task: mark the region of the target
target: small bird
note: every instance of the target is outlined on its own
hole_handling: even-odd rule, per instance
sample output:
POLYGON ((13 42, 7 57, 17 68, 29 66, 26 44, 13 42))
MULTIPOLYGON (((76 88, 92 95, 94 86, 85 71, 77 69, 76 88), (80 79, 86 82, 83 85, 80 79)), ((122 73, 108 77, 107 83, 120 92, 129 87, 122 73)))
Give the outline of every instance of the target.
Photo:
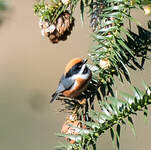
POLYGON ((55 93, 53 94, 51 99, 50 102, 51 103, 56 100, 59 95, 60 94, 62 93, 65 97, 74 98, 75 98, 81 94, 87 87, 88 84, 91 79, 92 75, 91 70, 86 66, 87 59, 77 58, 73 58, 75 59, 70 60, 68 64, 66 65, 64 73, 61 78, 57 89, 55 93))

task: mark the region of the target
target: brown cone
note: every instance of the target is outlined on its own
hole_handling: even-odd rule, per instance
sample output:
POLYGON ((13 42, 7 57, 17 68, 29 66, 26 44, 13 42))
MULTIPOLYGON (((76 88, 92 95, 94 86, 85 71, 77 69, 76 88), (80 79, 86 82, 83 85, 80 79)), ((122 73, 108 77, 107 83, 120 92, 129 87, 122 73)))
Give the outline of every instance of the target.
POLYGON ((66 40, 68 35, 72 34, 71 33, 71 31, 74 25, 74 18, 70 19, 70 15, 68 11, 64 11, 66 12, 63 12, 53 24, 48 21, 44 21, 46 22, 40 20, 39 25, 41 29, 42 33, 42 35, 48 37, 52 43, 57 43, 61 40, 66 40))
MULTIPOLYGON (((62 127, 61 132, 65 134, 78 135, 79 134, 79 130, 74 128, 75 127, 82 128, 86 128, 86 126, 82 126, 82 124, 78 119, 77 121, 77 116, 74 114, 73 114, 68 117, 67 118, 65 122, 62 127)), ((74 140, 66 139, 72 144, 76 143, 75 142, 74 140)))

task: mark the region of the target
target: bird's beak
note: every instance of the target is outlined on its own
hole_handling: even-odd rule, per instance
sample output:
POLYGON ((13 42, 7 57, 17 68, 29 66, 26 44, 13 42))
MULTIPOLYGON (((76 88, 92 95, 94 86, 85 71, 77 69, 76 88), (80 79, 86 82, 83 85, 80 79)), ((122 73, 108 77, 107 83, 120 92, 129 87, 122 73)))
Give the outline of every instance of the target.
POLYGON ((83 62, 84 65, 88 60, 89 59, 84 59, 83 62))

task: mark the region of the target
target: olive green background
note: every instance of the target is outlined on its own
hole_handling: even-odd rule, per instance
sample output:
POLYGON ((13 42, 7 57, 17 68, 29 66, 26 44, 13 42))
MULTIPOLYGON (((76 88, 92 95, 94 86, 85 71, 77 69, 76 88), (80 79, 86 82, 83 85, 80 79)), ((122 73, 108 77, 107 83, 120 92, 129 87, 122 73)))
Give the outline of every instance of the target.
MULTIPOLYGON (((32 8, 33 1, 27 0, 12 0, 10 3, 11 9, 7 16, 6 20, 0 28, 0 150, 52 150, 61 139, 54 134, 60 132, 61 127, 65 119, 66 113, 59 113, 58 111, 61 106, 59 102, 54 102, 53 104, 49 104, 50 96, 55 89, 66 64, 72 57, 87 57, 87 53, 90 48, 91 43, 90 31, 87 18, 82 26, 80 19, 79 11, 77 10, 74 15, 76 19, 76 25, 67 41, 56 44, 50 43, 48 39, 41 36, 40 30, 38 26, 38 17, 34 16, 32 8)), ((134 137, 129 127, 122 127, 121 137, 120 142, 121 146, 121 150, 143 150, 141 149, 150 150, 151 142, 150 143, 151 135, 151 113, 149 113, 147 124, 144 121, 142 113, 139 113, 137 117, 134 116, 136 132, 136 137, 134 137)), ((145 70, 135 72, 131 70, 132 83, 142 89, 142 81, 144 80, 151 85, 150 78, 151 73, 150 68, 151 63, 148 60, 145 65, 145 70)), ((98 140, 98 149, 113 149, 111 139, 108 133, 106 133, 98 140)), ((118 83, 116 84, 115 89, 121 89, 119 90, 130 92, 127 81, 125 85, 118 83)), ((145 25, 146 21, 149 17, 144 18, 144 17, 141 13, 137 13, 137 17, 142 24, 145 25)))

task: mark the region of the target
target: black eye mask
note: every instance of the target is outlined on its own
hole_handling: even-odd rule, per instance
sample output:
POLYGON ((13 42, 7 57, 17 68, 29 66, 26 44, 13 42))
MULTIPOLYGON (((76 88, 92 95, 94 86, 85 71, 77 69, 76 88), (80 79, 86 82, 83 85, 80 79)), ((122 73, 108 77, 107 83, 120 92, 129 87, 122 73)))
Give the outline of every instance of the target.
POLYGON ((67 77, 71 77, 73 75, 78 73, 81 69, 83 65, 83 63, 81 62, 76 64, 69 70, 69 72, 64 76, 67 77))
POLYGON ((89 73, 88 72, 88 67, 86 66, 83 72, 83 74, 89 73))

